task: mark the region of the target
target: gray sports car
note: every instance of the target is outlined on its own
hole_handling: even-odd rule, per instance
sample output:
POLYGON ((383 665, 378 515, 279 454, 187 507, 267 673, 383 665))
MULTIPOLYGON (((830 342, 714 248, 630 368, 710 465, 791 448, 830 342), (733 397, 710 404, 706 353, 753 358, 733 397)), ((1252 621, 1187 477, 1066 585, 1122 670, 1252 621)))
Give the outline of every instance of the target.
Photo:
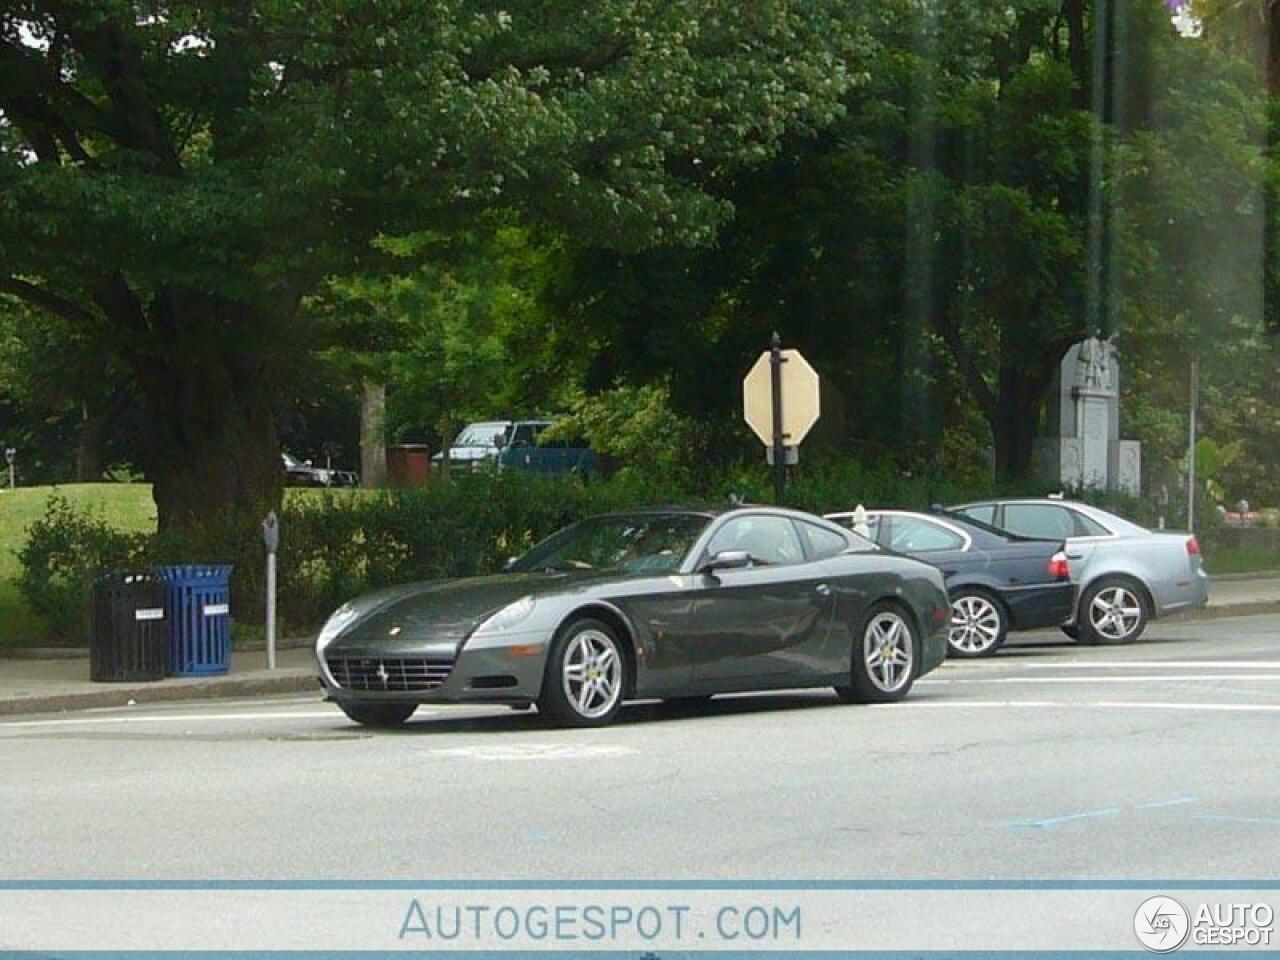
POLYGON ((587 726, 609 723, 627 698, 687 699, 748 690, 833 686, 845 702, 891 702, 905 697, 916 677, 940 665, 946 654, 950 609, 941 573, 926 563, 882 552, 871 542, 818 517, 782 509, 737 506, 729 508, 661 508, 598 516, 561 530, 493 576, 413 584, 366 595, 339 608, 320 632, 315 647, 321 679, 330 696, 352 720, 371 726, 402 724, 420 703, 498 703, 529 707, 564 725, 587 726))

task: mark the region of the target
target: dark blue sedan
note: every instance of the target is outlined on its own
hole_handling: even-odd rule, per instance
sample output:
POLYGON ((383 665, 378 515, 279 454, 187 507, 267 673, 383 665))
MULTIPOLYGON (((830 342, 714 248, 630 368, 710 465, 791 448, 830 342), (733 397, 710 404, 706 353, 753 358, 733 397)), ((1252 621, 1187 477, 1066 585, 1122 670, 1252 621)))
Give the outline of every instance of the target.
POLYGON ((1009 632, 1060 626, 1072 617, 1075 594, 1062 541, 1016 536, 973 520, 948 513, 921 513, 891 510, 871 510, 860 516, 852 512, 829 514, 826 518, 856 530, 887 549, 925 561, 942 570, 952 606, 952 621, 949 637, 949 654, 959 657, 991 656, 1003 643, 1009 632))

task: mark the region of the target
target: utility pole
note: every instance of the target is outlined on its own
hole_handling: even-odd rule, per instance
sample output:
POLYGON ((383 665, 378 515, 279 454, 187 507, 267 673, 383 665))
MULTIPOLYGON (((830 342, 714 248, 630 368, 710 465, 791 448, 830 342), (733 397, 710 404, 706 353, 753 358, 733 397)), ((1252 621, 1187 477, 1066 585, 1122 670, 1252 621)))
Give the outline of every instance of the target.
POLYGON ((1196 479, 1195 459, 1197 424, 1198 390, 1198 359, 1192 358, 1190 368, 1190 398, 1188 464, 1188 503, 1187 526, 1188 532, 1194 532, 1195 487, 1196 479))

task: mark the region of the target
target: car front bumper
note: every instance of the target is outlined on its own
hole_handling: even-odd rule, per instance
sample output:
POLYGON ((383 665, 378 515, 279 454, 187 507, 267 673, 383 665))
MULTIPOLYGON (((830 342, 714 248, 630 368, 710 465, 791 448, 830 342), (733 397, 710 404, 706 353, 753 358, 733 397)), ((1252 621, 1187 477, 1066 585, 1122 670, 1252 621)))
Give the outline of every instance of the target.
POLYGON ((537 699, 541 691, 549 639, 540 632, 502 634, 501 638, 472 637, 462 643, 443 641, 381 647, 331 646, 317 656, 318 674, 326 691, 333 699, 369 702, 460 703, 527 703, 537 699))

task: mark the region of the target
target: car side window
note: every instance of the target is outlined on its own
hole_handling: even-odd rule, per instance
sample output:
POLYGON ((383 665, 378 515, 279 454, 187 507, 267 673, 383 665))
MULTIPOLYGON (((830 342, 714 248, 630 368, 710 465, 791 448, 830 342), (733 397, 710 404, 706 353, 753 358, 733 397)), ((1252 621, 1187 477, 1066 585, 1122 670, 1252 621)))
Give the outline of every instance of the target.
POLYGON ((514 447, 529 447, 535 444, 537 433, 533 424, 518 424, 515 428, 510 440, 510 445, 514 447))
POLYGON ((977 505, 960 509, 953 512, 993 526, 995 520, 996 508, 994 504, 987 504, 985 505, 977 505))
POLYGON ((1077 535, 1073 512, 1061 506, 1044 504, 1021 504, 1011 503, 1004 506, 1004 529, 1016 535, 1035 538, 1050 539, 1065 539, 1077 535))
POLYGON ((843 552, 850 547, 849 540, 841 534, 815 524, 801 521, 799 525, 804 536, 809 542, 811 559, 825 559, 843 552))
POLYGON ((893 550, 904 553, 912 553, 963 549, 965 541, 962 536, 940 525, 927 520, 904 516, 892 516, 891 521, 891 534, 888 546, 893 550))
POLYGON ((1072 511, 1073 516, 1076 523, 1076 530, 1075 535, 1084 537, 1099 536, 1107 536, 1111 533, 1100 524, 1083 514, 1077 511, 1072 511))
POLYGON ((708 554, 713 556, 720 552, 738 550, 747 551, 756 563, 776 565, 784 565, 802 562, 805 558, 796 530, 788 517, 765 515, 749 515, 730 519, 713 536, 707 548, 708 554))

